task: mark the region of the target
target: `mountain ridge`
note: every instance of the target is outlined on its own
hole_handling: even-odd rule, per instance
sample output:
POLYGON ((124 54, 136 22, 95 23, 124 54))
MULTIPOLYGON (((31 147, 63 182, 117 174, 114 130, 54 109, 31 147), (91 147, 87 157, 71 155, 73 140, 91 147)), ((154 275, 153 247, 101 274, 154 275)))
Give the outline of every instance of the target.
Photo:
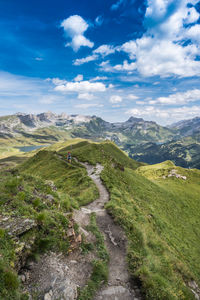
POLYGON ((137 160, 152 164, 153 163, 159 163, 165 160, 170 160, 179 165, 185 167, 200 167, 200 159, 198 155, 200 147, 200 116, 189 120, 184 120, 173 124, 167 127, 158 124, 152 121, 146 121, 141 118, 131 117, 127 120, 123 122, 116 122, 110 123, 97 116, 69 115, 65 113, 57 114, 50 112, 35 114, 18 113, 14 115, 0 117, 0 141, 2 149, 1 152, 5 152, 5 147, 10 147, 34 145, 42 145, 51 144, 56 142, 69 140, 71 138, 78 138, 87 139, 99 142, 105 140, 110 140, 114 142, 131 157, 137 160))

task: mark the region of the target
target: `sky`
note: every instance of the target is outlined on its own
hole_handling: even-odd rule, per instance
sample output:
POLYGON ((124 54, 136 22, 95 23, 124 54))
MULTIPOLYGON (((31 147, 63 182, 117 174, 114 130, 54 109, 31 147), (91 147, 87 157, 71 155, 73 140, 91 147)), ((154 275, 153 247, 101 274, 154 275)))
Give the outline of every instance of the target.
POLYGON ((189 119, 200 115, 200 1, 192 0, 71 0, 0 0, 0 115, 6 115, 19 112, 28 113, 37 113, 48 111, 59 113, 91 115, 96 115, 110 122, 124 121, 132 116, 166 125, 185 119, 189 119))

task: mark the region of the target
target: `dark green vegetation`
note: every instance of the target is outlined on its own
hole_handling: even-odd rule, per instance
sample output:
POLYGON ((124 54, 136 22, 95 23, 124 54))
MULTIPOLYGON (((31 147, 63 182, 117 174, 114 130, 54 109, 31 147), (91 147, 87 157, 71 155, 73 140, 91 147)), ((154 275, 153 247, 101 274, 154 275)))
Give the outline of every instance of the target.
POLYGON ((139 161, 144 162, 151 164, 159 163, 166 160, 171 160, 177 165, 187 168, 196 168, 200 169, 200 155, 199 157, 200 149, 200 136, 196 134, 195 136, 190 137, 186 137, 180 140, 168 142, 163 144, 147 143, 129 147, 125 146, 125 147, 129 153, 130 157, 139 161))
POLYGON ((132 276, 139 279, 142 289, 145 294, 147 299, 188 299, 195 299, 187 284, 193 279, 200 284, 199 262, 200 256, 198 242, 200 231, 199 227, 200 211, 199 195, 200 189, 200 172, 196 170, 186 170, 175 166, 170 161, 159 165, 139 167, 136 171, 136 165, 131 166, 128 157, 123 156, 123 165, 125 169, 121 168, 121 162, 117 156, 118 165, 112 162, 115 158, 114 151, 111 150, 113 146, 109 143, 101 144, 90 144, 83 143, 78 145, 72 150, 79 160, 87 161, 92 164, 96 162, 101 162, 105 167, 101 176, 110 193, 111 199, 106 207, 113 216, 125 229, 129 242, 128 256, 130 269, 132 276), (186 181, 180 178, 170 177, 163 178, 163 176, 168 176, 174 168, 177 173, 187 177, 186 181), (109 151, 105 149, 108 147, 109 151))
MULTIPOLYGON (((83 141, 72 145, 58 144, 58 152, 42 150, 10 172, 2 171, 0 184, 1 194, 1 215, 11 215, 35 220, 37 226, 31 229, 31 237, 34 232, 35 238, 30 255, 34 256, 43 251, 50 249, 58 249, 67 253, 69 246, 69 242, 65 234, 70 216, 69 211, 91 201, 97 197, 97 191, 95 185, 86 175, 86 170, 73 159, 71 165, 67 165, 65 159, 67 151, 72 151, 72 157, 77 157, 79 161, 87 161, 91 164, 101 163, 105 167, 100 175, 110 194, 110 200, 106 206, 109 212, 124 229, 129 242, 128 249, 128 258, 130 270, 133 277, 137 279, 147 299, 174 300, 182 299, 189 300, 195 298, 188 287, 189 281, 194 280, 200 285, 200 274, 199 270, 200 258, 199 242, 200 230, 200 204, 199 200, 200 186, 200 170, 189 170, 174 166, 172 162, 168 161, 157 165, 147 166, 132 160, 111 142, 93 143, 83 141), (57 188, 57 192, 45 181, 52 180, 57 188), (176 175, 186 176, 186 180, 176 177, 176 175), (45 198, 49 194, 54 196, 45 198), (175 175, 169 177, 170 173, 175 175)), ((1 229, 0 235, 1 241, 0 245, 5 245, 1 249, 0 266, 1 270, 0 285, 3 299, 20 299, 18 286, 20 286, 15 272, 17 261, 16 246, 5 230, 1 229), (8 290, 8 281, 13 288, 8 290)), ((90 230, 95 234, 97 241, 96 245, 99 260, 95 261, 92 274, 87 286, 80 293, 80 299, 90 299, 102 281, 106 281, 107 271, 105 264, 108 259, 102 238, 96 226, 94 214, 91 219, 90 230)), ((30 234, 26 234, 23 238, 29 240, 30 234)), ((56 149, 56 145, 52 148, 56 149)))
POLYGON ((88 227, 88 231, 92 232, 96 238, 96 242, 95 245, 97 253, 99 260, 97 260, 93 261, 93 268, 91 276, 88 282, 85 287, 81 290, 80 291, 79 295, 78 300, 92 300, 94 297, 96 292, 100 287, 103 284, 107 283, 108 279, 108 265, 109 257, 108 253, 104 244, 104 238, 100 231, 99 231, 98 227, 96 223, 96 215, 93 213, 90 218, 90 224, 88 227))

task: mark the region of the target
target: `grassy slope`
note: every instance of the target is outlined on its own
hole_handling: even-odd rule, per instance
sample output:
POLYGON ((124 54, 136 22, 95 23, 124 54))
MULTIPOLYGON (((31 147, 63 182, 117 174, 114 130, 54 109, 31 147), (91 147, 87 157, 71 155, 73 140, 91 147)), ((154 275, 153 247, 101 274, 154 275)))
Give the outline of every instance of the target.
POLYGON ((171 169, 175 168, 173 164, 169 162, 155 166, 144 166, 135 171, 137 164, 124 155, 110 143, 96 144, 89 144, 85 142, 76 145, 71 153, 83 161, 88 161, 93 164, 100 162, 105 165, 104 171, 102 173, 102 178, 110 192, 111 200, 107 205, 108 210, 125 229, 129 240, 129 252, 128 256, 130 268, 133 275, 140 279, 144 291, 145 291, 147 299, 194 299, 193 293, 187 288, 187 284, 192 278, 200 283, 200 275, 198 267, 200 262, 200 253, 198 245, 198 238, 200 234, 199 224, 200 212, 200 204, 198 195, 200 191, 199 178, 200 180, 200 172, 196 170, 186 170, 181 168, 177 168, 179 174, 187 176, 187 182, 181 179, 171 178, 163 179, 162 176, 168 174, 171 169), (120 165, 126 167, 123 172, 120 165), (112 162, 118 162, 118 165, 112 162))
POLYGON ((78 157, 80 161, 88 161, 92 164, 101 163, 106 163, 111 165, 114 164, 120 168, 122 166, 126 166, 135 169, 140 166, 142 165, 142 164, 131 159, 121 150, 112 143, 111 142, 95 143, 85 141, 69 146, 65 147, 58 152, 61 154, 63 154, 67 152, 67 151, 71 151, 74 156, 78 157))
MULTIPOLYGON (((58 250, 68 253, 70 244, 67 236, 67 232, 70 215, 66 216, 65 212, 70 212, 72 208, 76 208, 89 202, 98 197, 98 191, 96 187, 89 177, 87 177, 85 168, 75 162, 71 165, 68 165, 65 160, 54 152, 44 150, 39 152, 17 168, 9 171, 0 170, 0 221, 2 215, 15 219, 17 216, 21 218, 29 218, 35 220, 38 225, 35 229, 31 230, 31 234, 26 234, 19 238, 21 243, 28 243, 31 238, 35 238, 34 244, 26 255, 37 255, 41 252, 49 249, 58 250), (57 187, 57 191, 53 191, 45 180, 52 180, 57 187), (50 194, 53 198, 53 200, 48 200, 50 194)), ((0 299, 11 300, 27 300, 26 296, 20 293, 20 282, 15 271, 15 267, 19 259, 16 250, 19 246, 10 238, 5 230, 0 227, 0 299)))
POLYGON ((14 170, 10 172, 0 171, 1 178, 0 183, 0 213, 1 219, 7 217, 11 220, 15 220, 17 217, 21 219, 27 219, 35 220, 37 226, 16 239, 12 239, 8 234, 6 229, 0 228, 0 299, 9 300, 28 300, 27 296, 21 293, 21 284, 18 278, 15 270, 18 265, 20 259, 20 255, 24 257, 37 257, 40 253, 50 249, 53 250, 59 250, 64 253, 68 253, 70 244, 67 236, 67 232, 69 220, 63 213, 68 212, 71 206, 68 197, 63 194, 52 190, 50 186, 41 179, 14 170), (32 246, 23 249, 24 243, 32 246), (24 253, 20 254, 20 250, 21 245, 24 253), (50 195, 53 200, 49 200, 50 195), (34 244, 30 241, 34 239, 34 244))
POLYGON ((62 192, 66 192, 77 204, 83 205, 91 202, 94 198, 98 196, 98 192, 96 187, 93 183, 91 179, 86 176, 86 170, 75 162, 72 164, 67 164, 65 157, 60 156, 55 152, 50 151, 42 150, 23 164, 20 168, 20 170, 26 173, 41 177, 46 180, 53 180, 56 185, 58 189, 62 190, 62 192))

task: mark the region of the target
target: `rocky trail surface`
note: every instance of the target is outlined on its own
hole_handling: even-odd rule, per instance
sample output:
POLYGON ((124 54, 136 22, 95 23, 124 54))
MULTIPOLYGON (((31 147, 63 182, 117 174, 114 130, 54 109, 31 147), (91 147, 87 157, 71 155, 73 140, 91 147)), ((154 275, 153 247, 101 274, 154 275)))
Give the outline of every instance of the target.
POLYGON ((128 266, 126 260, 126 244, 127 244, 125 235, 123 231, 114 221, 104 208, 104 204, 109 200, 109 194, 107 190, 103 184, 100 178, 100 174, 103 168, 99 163, 95 167, 90 165, 87 163, 81 163, 87 170, 89 176, 93 181, 96 185, 99 191, 99 198, 90 204, 86 206, 81 208, 79 211, 75 211, 74 218, 77 223, 84 227, 85 225, 89 224, 89 217, 91 213, 96 213, 97 219, 97 224, 101 232, 104 236, 106 245, 109 255, 109 273, 108 284, 100 289, 94 299, 95 300, 136 300, 143 299, 137 286, 131 283, 130 277, 128 271, 128 266))

